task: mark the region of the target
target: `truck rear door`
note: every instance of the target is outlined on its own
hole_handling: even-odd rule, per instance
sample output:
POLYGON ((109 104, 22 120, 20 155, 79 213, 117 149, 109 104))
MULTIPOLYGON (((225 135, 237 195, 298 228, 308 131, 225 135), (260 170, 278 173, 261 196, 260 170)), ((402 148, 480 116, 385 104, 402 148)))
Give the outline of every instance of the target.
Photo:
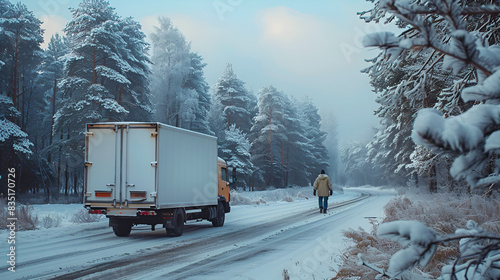
POLYGON ((119 194, 117 190, 119 175, 119 156, 120 150, 118 134, 114 125, 100 126, 88 125, 86 136, 86 159, 85 164, 86 192, 85 194, 86 202, 115 202, 119 194))
POLYGON ((89 124, 87 129, 86 152, 86 204, 111 202, 116 206, 122 206, 134 208, 148 207, 155 204, 156 190, 156 164, 157 136, 155 123, 129 123, 89 124))
POLYGON ((121 184, 121 202, 129 204, 154 204, 156 195, 155 189, 157 162, 156 154, 157 144, 157 139, 156 124, 132 124, 122 128, 123 137, 124 137, 122 153, 122 176, 123 184, 121 184))

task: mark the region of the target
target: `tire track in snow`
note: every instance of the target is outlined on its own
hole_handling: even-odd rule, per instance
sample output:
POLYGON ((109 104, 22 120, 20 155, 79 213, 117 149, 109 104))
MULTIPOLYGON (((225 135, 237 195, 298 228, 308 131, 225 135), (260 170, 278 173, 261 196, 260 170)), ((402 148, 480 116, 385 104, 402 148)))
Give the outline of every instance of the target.
MULTIPOLYGON (((188 270, 186 267, 158 275, 154 275, 153 277, 173 279, 185 279, 197 275, 207 275, 211 271, 226 267, 238 262, 242 262, 255 257, 272 251, 279 246, 306 236, 310 236, 315 232, 321 231, 325 225, 330 223, 334 220, 338 218, 336 214, 329 214, 328 216, 319 218, 305 224, 293 226, 285 229, 281 229, 281 232, 268 236, 257 242, 253 242, 237 249, 230 250, 195 263, 190 264, 188 270)), ((335 209, 354 204, 362 200, 366 199, 371 195, 362 195, 361 197, 351 200, 338 203, 328 208, 335 209)), ((306 217, 313 216, 318 216, 318 212, 307 215, 306 217)), ((342 215, 342 213, 337 214, 342 215)))
MULTIPOLYGON (((271 235, 257 242, 251 243, 243 247, 225 252, 197 262, 189 264, 189 268, 185 267, 166 273, 152 275, 148 277, 163 279, 181 280, 198 275, 203 275, 203 277, 208 277, 212 274, 223 272, 223 268, 239 262, 244 262, 248 260, 279 249, 274 249, 285 244, 288 244, 306 236, 313 236, 314 233, 321 232, 325 227, 325 225, 329 224, 343 216, 342 212, 334 214, 330 214, 326 217, 322 217, 313 221, 301 225, 293 226, 283 230, 277 234, 271 235)), ((366 199, 371 195, 367 195, 351 201, 346 201, 329 208, 334 209, 354 204, 362 200, 366 199)), ((312 216, 318 216, 319 213, 313 213, 312 216)))

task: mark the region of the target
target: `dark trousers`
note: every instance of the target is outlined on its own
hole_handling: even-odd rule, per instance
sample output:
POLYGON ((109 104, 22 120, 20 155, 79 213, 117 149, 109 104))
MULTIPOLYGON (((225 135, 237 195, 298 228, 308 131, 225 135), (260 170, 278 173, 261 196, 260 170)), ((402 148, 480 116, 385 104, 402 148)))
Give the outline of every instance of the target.
POLYGON ((326 210, 328 206, 328 196, 320 196, 318 197, 319 203, 319 207, 326 210))

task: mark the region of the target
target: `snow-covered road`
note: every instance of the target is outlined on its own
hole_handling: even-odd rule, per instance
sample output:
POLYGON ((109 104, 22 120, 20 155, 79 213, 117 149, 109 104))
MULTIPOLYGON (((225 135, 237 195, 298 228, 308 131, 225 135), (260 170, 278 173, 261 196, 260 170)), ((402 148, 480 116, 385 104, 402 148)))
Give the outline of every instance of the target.
MULTIPOLYGON (((344 195, 338 195, 330 199, 330 210, 328 214, 319 214, 317 208, 317 200, 313 198, 290 202, 281 202, 256 205, 234 205, 223 227, 215 228, 208 222, 189 223, 181 237, 169 238, 160 226, 154 233, 149 226, 134 227, 129 237, 121 238, 115 236, 105 220, 97 223, 67 225, 63 227, 16 233, 16 272, 10 272, 5 261, 0 264, 0 279, 164 279, 282 279, 283 269, 287 270, 292 279, 329 279, 335 275, 335 270, 340 262, 339 253, 345 246, 341 231, 361 226, 367 228, 369 224, 367 217, 383 217, 383 207, 395 193, 373 189, 347 189, 344 195), (371 196, 359 196, 363 193, 371 196)), ((2 252, 8 252, 7 241, 1 243, 2 252)), ((7 232, 1 232, 0 240, 7 240, 7 232)))

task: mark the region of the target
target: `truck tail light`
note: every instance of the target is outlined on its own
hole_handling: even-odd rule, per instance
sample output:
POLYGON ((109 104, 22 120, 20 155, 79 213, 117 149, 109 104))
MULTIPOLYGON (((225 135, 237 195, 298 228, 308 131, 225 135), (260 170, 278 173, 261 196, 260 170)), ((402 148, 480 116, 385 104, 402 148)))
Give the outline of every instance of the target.
POLYGON ((146 199, 146 191, 130 191, 130 198, 133 199, 146 199))
POLYGON ((149 216, 149 215, 153 216, 157 214, 156 213, 155 211, 138 211, 138 214, 141 215, 145 215, 149 216))
POLYGON ((106 214, 106 210, 102 210, 90 209, 89 212, 89 214, 106 214))
POLYGON ((110 198, 111 198, 111 191, 95 191, 95 197, 110 198))

